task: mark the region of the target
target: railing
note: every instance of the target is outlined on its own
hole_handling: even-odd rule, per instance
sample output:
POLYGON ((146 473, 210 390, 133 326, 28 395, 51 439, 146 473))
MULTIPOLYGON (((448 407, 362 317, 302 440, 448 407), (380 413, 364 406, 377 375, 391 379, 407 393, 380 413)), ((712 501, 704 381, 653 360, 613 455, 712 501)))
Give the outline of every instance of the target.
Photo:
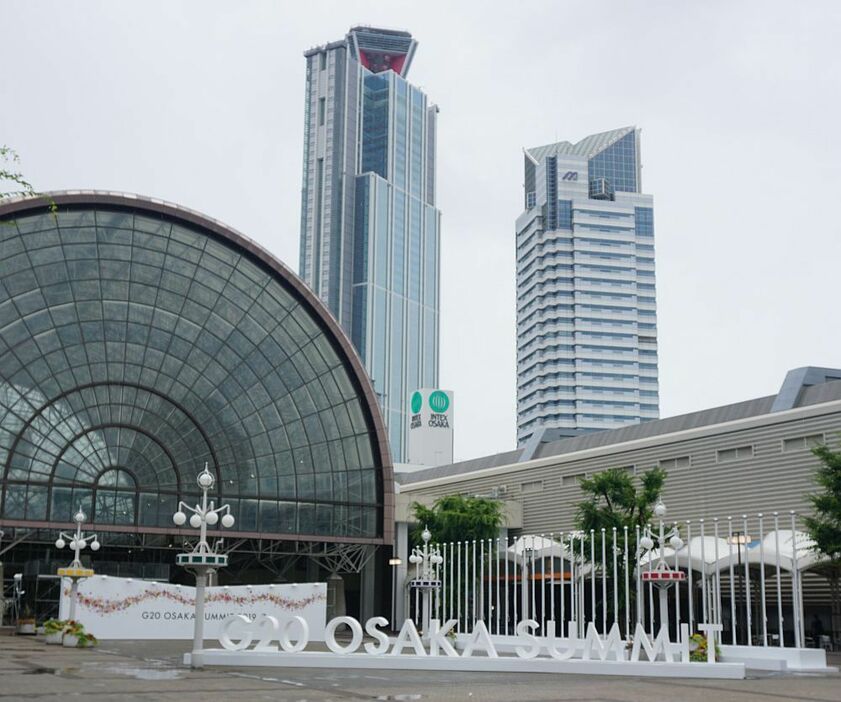
MULTIPOLYGON (((433 570, 441 588, 431 596, 432 616, 442 620, 455 619, 457 632, 468 632, 481 620, 493 635, 513 635, 520 621, 531 619, 539 623, 538 636, 553 623, 558 635, 565 636, 575 625, 578 635, 583 637, 591 621, 603 635, 615 626, 628 638, 640 623, 651 637, 667 625, 673 642, 679 634, 678 622, 687 623, 691 634, 703 623, 722 625, 719 643, 764 646, 804 646, 802 571, 814 565, 819 558, 793 512, 775 513, 663 523, 664 530, 677 530, 656 545, 656 528, 555 532, 514 537, 437 544, 444 561, 433 570)), ((420 623, 421 600, 410 597, 408 612, 420 623)))

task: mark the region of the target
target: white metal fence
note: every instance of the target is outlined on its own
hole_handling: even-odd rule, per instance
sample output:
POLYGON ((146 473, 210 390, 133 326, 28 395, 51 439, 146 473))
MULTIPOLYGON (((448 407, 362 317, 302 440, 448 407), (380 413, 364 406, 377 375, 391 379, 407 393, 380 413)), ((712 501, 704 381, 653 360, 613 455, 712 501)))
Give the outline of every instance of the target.
MULTIPOLYGON (((667 523, 667 529, 677 528, 681 539, 662 545, 662 559, 671 571, 679 571, 684 579, 665 585, 647 580, 661 562, 660 546, 649 547, 640 528, 585 533, 576 531, 437 544, 444 561, 434 569, 441 585, 431 597, 432 615, 440 620, 455 619, 459 633, 469 631, 481 620, 494 635, 513 635, 520 620, 533 619, 540 625, 539 635, 552 621, 559 636, 566 636, 573 621, 582 637, 591 621, 604 634, 616 625, 627 638, 640 622, 651 636, 665 623, 675 641, 679 622, 688 623, 690 632, 696 632, 700 623, 722 624, 720 643, 766 646, 803 646, 805 641, 801 573, 818 559, 794 512, 781 514, 776 513, 667 523), (655 589, 667 586, 668 622, 664 622, 655 589)), ((420 622, 421 594, 406 590, 410 614, 420 622)))

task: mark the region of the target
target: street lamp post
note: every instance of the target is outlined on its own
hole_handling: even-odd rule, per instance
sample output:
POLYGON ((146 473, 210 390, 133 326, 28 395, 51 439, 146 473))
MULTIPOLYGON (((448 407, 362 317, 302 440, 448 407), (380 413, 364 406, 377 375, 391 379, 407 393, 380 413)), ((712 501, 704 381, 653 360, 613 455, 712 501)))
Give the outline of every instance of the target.
POLYGON ((208 492, 216 482, 206 463, 204 469, 197 477, 197 483, 202 492, 202 504, 192 507, 180 500, 178 510, 173 516, 173 521, 178 527, 188 522, 186 510, 192 513, 189 519, 190 526, 199 529, 199 540, 191 552, 176 555, 176 563, 195 574, 196 580, 193 647, 191 655, 191 668, 203 668, 203 638, 205 592, 208 576, 218 568, 227 566, 227 554, 220 554, 216 550, 221 543, 220 539, 211 547, 207 541, 207 526, 214 526, 220 522, 222 527, 229 528, 233 526, 235 521, 230 511, 230 505, 225 505, 215 508, 213 500, 208 505, 208 492))
POLYGON ((416 566, 416 576, 409 584, 410 588, 420 590, 422 603, 421 621, 423 634, 428 635, 432 612, 432 593, 440 588, 442 582, 437 578, 436 569, 443 562, 443 558, 436 547, 430 547, 429 543, 432 537, 430 531, 425 527, 421 535, 423 546, 414 548, 408 562, 416 566))
POLYGON ((666 505, 659 499, 653 511, 659 520, 659 536, 653 537, 650 526, 645 527, 638 547, 649 554, 654 547, 656 537, 658 549, 658 561, 655 567, 642 573, 642 580, 658 586, 659 594, 660 626, 669 628, 668 600, 667 593, 672 584, 676 582, 682 582, 685 578, 683 571, 671 569, 666 562, 664 552, 667 539, 669 544, 675 552, 679 551, 684 545, 676 526, 667 535, 665 531, 664 518, 667 512, 666 505))
POLYGON ((80 552, 90 543, 91 551, 98 551, 100 547, 97 534, 84 535, 81 529, 87 518, 81 507, 73 518, 76 525, 76 533, 71 536, 61 532, 54 545, 59 549, 63 549, 69 542, 70 549, 74 551, 74 559, 68 567, 58 569, 57 574, 61 577, 67 577, 71 579, 71 592, 68 619, 74 621, 75 617, 79 579, 94 576, 94 570, 83 566, 80 559, 80 552))

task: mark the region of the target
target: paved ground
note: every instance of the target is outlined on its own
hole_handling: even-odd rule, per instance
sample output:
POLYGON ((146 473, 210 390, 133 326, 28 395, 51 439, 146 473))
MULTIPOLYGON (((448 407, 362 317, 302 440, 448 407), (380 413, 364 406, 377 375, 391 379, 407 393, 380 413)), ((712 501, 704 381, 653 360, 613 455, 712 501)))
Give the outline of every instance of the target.
MULTIPOLYGON (((0 638, 0 702, 8 700, 85 699, 94 702, 132 700, 249 702, 253 700, 272 700, 276 702, 351 702, 357 700, 376 700, 433 702, 451 700, 536 702, 562 700, 573 702, 628 702, 660 700, 664 702, 791 701, 841 702, 841 675, 766 675, 742 681, 659 680, 632 678, 600 678, 572 675, 560 676, 458 673, 387 673, 284 669, 248 669, 244 672, 219 668, 194 673, 179 664, 187 642, 103 642, 97 650, 79 650, 47 645, 31 637, 4 636, 0 638)), ((841 656, 835 655, 832 664, 841 664, 841 656)))

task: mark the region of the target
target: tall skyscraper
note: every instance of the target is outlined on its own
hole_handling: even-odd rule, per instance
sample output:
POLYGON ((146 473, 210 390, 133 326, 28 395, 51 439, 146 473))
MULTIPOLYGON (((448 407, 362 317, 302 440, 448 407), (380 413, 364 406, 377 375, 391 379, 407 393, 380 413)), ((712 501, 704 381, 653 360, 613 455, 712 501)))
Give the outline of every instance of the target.
POLYGON ((429 104, 426 94, 405 80, 418 42, 407 32, 354 26, 344 39, 307 51, 305 129, 300 256, 300 274, 335 315, 356 346, 371 377, 383 409, 395 461, 404 461, 411 399, 414 389, 438 386, 439 314, 439 248, 440 214, 435 201, 436 106, 429 104))
POLYGON ((525 150, 524 211, 516 221, 517 293, 518 443, 524 444, 547 428, 560 435, 612 428, 658 418, 659 412, 652 196, 641 193, 640 132, 633 126, 589 136, 575 144, 562 142, 525 150))

